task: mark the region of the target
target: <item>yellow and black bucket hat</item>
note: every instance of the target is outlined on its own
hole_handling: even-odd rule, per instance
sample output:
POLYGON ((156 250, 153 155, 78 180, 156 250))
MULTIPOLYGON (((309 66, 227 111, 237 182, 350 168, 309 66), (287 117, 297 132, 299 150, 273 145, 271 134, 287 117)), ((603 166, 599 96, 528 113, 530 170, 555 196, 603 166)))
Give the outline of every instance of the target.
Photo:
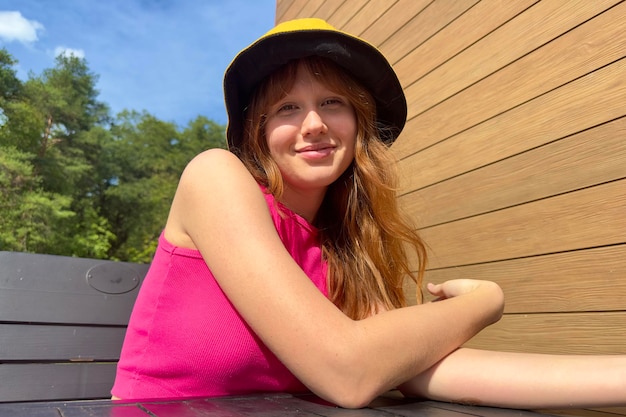
POLYGON ((323 20, 314 18, 292 20, 279 24, 237 55, 226 70, 224 78, 225 103, 228 116, 227 139, 230 150, 237 154, 243 139, 245 110, 254 91, 263 79, 291 60, 314 56, 320 56, 330 59, 343 68, 371 92, 376 102, 377 123, 384 132, 381 137, 389 146, 398 136, 406 123, 407 105, 403 90, 397 76, 386 58, 376 47, 357 37, 336 29, 323 20))

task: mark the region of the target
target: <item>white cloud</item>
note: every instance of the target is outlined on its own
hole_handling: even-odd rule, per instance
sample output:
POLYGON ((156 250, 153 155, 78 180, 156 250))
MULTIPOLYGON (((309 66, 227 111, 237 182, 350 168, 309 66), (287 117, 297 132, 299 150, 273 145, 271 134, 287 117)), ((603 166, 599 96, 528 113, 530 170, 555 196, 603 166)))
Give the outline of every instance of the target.
POLYGON ((64 56, 68 57, 73 56, 79 58, 83 58, 85 57, 85 53, 83 50, 77 49, 68 48, 63 46, 60 46, 55 48, 54 52, 54 56, 56 57, 61 55, 64 56))
POLYGON ((19 11, 0 11, 0 40, 3 40, 7 42, 17 41, 26 44, 31 44, 38 40, 38 31, 44 31, 44 26, 40 23, 33 20, 29 20, 23 17, 19 11))

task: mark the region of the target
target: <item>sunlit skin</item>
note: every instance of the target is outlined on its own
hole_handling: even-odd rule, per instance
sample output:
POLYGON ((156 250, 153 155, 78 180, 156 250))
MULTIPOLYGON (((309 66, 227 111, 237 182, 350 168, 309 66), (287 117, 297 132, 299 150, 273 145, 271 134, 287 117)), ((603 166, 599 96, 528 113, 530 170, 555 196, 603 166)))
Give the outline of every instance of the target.
POLYGON ((330 90, 300 66, 297 72, 295 82, 288 94, 269 109, 265 129, 266 140, 272 157, 280 169, 284 182, 284 193, 281 201, 292 210, 311 221, 321 203, 328 186, 340 177, 353 161, 356 131, 356 120, 353 108, 347 98, 330 90))

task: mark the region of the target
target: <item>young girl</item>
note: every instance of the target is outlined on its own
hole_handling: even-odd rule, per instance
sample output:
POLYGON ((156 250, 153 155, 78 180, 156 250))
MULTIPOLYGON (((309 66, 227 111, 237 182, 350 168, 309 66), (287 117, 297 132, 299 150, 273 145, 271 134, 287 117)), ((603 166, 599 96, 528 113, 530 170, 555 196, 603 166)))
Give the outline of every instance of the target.
POLYGON ((456 280, 426 287, 439 301, 406 307, 401 282, 408 276, 420 283, 426 260, 423 243, 399 214, 395 196, 396 178, 387 147, 403 129, 407 105, 396 75, 378 49, 317 19, 302 19, 281 24, 239 54, 226 72, 224 84, 229 123, 227 133, 230 151, 210 150, 194 158, 183 173, 157 251, 132 313, 112 393, 114 398, 135 399, 230 395, 273 391, 312 392, 342 407, 363 407, 382 392, 398 387, 407 395, 519 408, 626 405, 626 356, 555 356, 490 352, 458 348, 478 332, 501 317, 504 296, 496 283, 476 280, 456 280), (419 272, 412 276, 405 251, 408 247, 419 255, 419 272))

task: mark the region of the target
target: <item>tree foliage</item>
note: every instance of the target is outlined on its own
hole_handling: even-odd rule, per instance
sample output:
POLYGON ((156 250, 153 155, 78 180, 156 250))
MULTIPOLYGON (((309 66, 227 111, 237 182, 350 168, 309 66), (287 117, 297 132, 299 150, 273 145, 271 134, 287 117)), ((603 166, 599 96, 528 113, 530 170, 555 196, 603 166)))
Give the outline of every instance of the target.
POLYGON ((98 77, 90 71, 85 60, 75 57, 58 56, 53 68, 44 70, 40 75, 31 74, 24 83, 18 78, 14 68, 16 61, 4 48, 0 51, 0 250, 22 251, 140 262, 147 262, 151 259, 180 175, 188 161, 195 155, 205 149, 225 146, 224 127, 200 115, 184 128, 160 120, 144 111, 126 110, 115 116, 111 116, 108 106, 98 99, 99 92, 95 88, 98 77))

